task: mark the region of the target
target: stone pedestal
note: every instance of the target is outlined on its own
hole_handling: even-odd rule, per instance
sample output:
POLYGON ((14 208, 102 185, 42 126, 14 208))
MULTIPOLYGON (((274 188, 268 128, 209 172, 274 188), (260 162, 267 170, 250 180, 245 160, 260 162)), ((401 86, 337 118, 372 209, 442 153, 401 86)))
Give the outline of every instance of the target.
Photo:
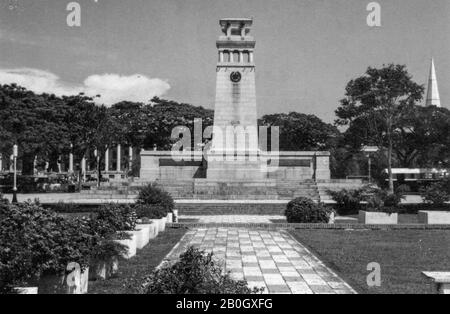
POLYGON ((210 152, 207 157, 207 178, 211 180, 216 180, 220 181, 227 180, 261 180, 267 178, 266 168, 264 168, 259 154, 256 152, 252 154, 246 153, 236 153, 236 155, 216 152, 210 152))

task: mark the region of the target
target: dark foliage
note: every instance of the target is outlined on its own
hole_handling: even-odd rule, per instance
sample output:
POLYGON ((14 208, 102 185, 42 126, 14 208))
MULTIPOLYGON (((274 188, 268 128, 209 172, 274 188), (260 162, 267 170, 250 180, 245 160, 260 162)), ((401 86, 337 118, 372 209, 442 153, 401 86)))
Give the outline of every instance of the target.
POLYGON ((64 270, 69 262, 76 262, 83 267, 87 266, 95 241, 95 237, 87 231, 89 227, 88 223, 81 219, 67 220, 50 211, 35 204, 26 203, 14 205, 0 206, 0 292, 7 292, 15 284, 21 284, 32 278, 45 273, 59 273, 64 270))
POLYGON ((333 200, 337 203, 336 206, 339 214, 344 215, 357 213, 361 210, 362 206, 361 202, 363 202, 365 198, 366 189, 362 189, 350 190, 345 189, 338 191, 327 191, 332 197, 333 200))
POLYGON ((133 207, 127 204, 122 204, 110 203, 112 204, 103 205, 96 214, 96 223, 102 224, 108 228, 108 232, 131 231, 135 229, 137 217, 136 213, 133 207))
POLYGON ((236 281, 232 279, 229 273, 224 274, 221 265, 216 262, 212 254, 205 254, 205 252, 190 247, 187 251, 180 256, 180 260, 173 265, 164 267, 156 270, 148 277, 144 286, 144 292, 148 294, 240 294, 261 293, 262 289, 250 289, 247 285, 247 281, 236 281))
POLYGON ((140 190, 137 200, 137 205, 147 205, 151 207, 149 208, 154 208, 159 210, 159 208, 163 208, 167 213, 172 212, 175 206, 174 201, 170 194, 163 190, 155 184, 151 183, 140 190))
POLYGON ((450 201, 450 180, 447 180, 439 182, 434 183, 428 186, 421 189, 420 191, 422 196, 427 203, 439 206, 441 206, 450 201))
POLYGON ((331 215, 331 210, 321 204, 317 204, 313 201, 311 199, 300 197, 288 203, 285 213, 288 223, 328 223, 331 215))

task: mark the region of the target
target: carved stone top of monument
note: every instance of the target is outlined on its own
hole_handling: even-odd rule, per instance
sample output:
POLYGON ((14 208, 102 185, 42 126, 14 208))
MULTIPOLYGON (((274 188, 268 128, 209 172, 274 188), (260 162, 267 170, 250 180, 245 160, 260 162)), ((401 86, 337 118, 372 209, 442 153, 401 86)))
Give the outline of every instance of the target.
POLYGON ((220 20, 220 24, 223 34, 219 38, 217 42, 217 48, 226 48, 241 47, 254 48, 255 43, 253 37, 249 35, 253 21, 251 18, 225 18, 220 20))

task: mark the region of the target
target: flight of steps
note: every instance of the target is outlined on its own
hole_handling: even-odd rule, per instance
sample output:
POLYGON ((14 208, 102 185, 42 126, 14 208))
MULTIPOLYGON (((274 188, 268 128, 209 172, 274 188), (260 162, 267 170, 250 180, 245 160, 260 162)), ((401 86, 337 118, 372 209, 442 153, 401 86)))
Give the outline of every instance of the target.
POLYGON ((283 215, 286 209, 287 201, 283 202, 231 202, 222 201, 224 202, 194 202, 196 203, 188 202, 177 202, 175 207, 179 211, 179 215, 187 216, 192 215, 198 216, 199 215, 272 215, 283 215))
MULTIPOLYGON (((262 215, 283 215, 287 202, 298 197, 306 197, 319 201, 319 193, 315 181, 279 181, 273 180, 224 182, 199 179, 194 181, 181 181, 159 182, 158 184, 176 200, 176 207, 181 215, 205 215, 209 214, 232 215, 244 214, 251 215, 257 214, 262 215)), ((99 187, 94 187, 90 190, 81 191, 83 199, 121 201, 127 200, 131 201, 137 197, 140 188, 149 183, 141 181, 104 183, 99 187)))
MULTIPOLYGON (((319 200, 319 193, 316 185, 314 181, 266 181, 245 181, 223 182, 204 180, 198 180, 194 181, 181 181, 161 182, 157 183, 166 191, 171 194, 174 199, 220 200, 290 200, 301 196, 310 198, 315 200, 319 200)), ((140 188, 149 183, 136 181, 134 182, 112 183, 104 183, 99 187, 94 187, 89 190, 84 190, 80 193, 87 199, 133 199, 137 197, 140 188)))
MULTIPOLYGON (((336 180, 317 182, 311 181, 280 181, 274 180, 221 182, 202 179, 198 179, 194 181, 171 181, 157 183, 176 200, 176 207, 181 215, 283 215, 287 203, 291 200, 298 197, 306 197, 318 201, 328 203, 333 202, 331 196, 326 192, 330 190, 337 191, 344 189, 350 190, 361 188, 364 184, 363 180, 336 180)), ((140 188, 150 183, 136 180, 127 182, 102 183, 101 187, 94 187, 89 190, 82 191, 80 197, 86 200, 123 201, 133 201, 138 195, 140 188)))

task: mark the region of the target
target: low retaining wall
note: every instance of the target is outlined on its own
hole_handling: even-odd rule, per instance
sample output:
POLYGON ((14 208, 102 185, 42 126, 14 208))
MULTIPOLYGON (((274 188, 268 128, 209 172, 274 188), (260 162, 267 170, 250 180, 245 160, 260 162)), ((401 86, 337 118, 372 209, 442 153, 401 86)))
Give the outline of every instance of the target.
POLYGON ((419 211, 418 216, 419 223, 423 224, 432 225, 445 225, 450 224, 450 212, 438 211, 419 211))

